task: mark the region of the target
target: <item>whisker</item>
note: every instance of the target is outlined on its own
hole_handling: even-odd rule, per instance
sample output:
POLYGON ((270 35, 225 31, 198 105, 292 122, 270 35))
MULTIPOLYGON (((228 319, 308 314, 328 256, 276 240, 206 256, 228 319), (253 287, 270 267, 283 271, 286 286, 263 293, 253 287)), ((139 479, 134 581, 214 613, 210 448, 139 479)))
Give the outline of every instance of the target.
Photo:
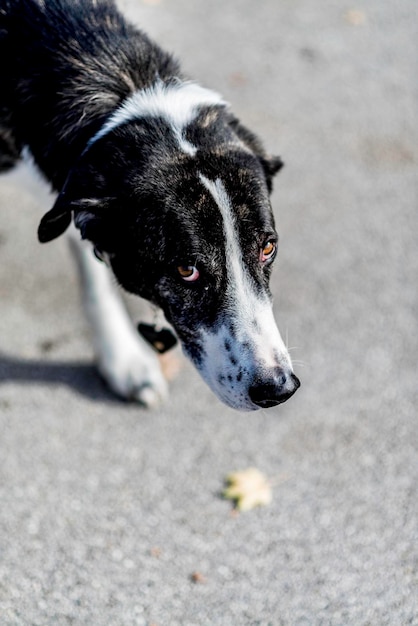
POLYGON ((297 365, 299 367, 305 367, 306 365, 306 363, 302 361, 296 360, 292 360, 292 363, 293 365, 297 365))

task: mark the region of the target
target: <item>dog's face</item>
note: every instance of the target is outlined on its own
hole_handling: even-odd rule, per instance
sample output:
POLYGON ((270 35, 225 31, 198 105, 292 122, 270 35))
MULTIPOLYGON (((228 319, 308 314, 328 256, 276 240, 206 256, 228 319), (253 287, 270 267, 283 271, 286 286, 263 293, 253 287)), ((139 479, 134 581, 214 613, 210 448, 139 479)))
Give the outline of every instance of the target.
POLYGON ((49 240, 64 229, 71 211, 83 238, 90 240, 99 252, 105 254, 120 284, 128 291, 139 295, 160 306, 178 334, 185 351, 216 395, 228 405, 241 410, 253 410, 278 404, 290 397, 299 385, 273 317, 269 283, 270 272, 276 255, 278 241, 269 199, 271 178, 281 163, 264 155, 256 139, 237 122, 223 106, 200 107, 180 141, 163 119, 155 117, 132 121, 94 143, 81 159, 51 212, 45 216, 40 228, 40 240, 49 240))

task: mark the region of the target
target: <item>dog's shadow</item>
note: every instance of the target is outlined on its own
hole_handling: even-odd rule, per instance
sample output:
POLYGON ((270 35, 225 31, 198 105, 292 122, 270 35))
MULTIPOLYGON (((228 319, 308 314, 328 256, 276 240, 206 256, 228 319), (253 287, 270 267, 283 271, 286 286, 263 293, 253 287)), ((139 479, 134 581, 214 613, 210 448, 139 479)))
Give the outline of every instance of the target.
POLYGON ((66 386, 74 390, 81 395, 97 401, 115 402, 119 401, 107 388, 99 376, 95 367, 92 363, 55 361, 29 360, 10 357, 0 353, 0 385, 9 382, 25 384, 44 384, 49 387, 54 386, 66 386))

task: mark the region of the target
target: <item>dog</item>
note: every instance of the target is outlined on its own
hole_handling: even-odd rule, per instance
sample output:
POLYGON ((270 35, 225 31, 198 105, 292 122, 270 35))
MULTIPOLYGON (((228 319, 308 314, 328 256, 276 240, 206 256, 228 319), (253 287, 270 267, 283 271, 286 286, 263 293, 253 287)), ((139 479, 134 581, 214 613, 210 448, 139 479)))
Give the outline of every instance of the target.
POLYGON ((220 400, 237 410, 249 411, 276 406, 291 397, 300 385, 273 317, 269 280, 278 242, 270 201, 273 177, 283 165, 280 159, 267 154, 258 138, 242 124, 219 94, 197 84, 183 74, 177 61, 124 18, 111 0, 0 0, 0 169, 4 171, 14 166, 26 151, 57 194, 55 203, 41 220, 37 236, 43 244, 68 231, 80 270, 87 315, 91 323, 99 371, 116 394, 151 407, 167 396, 167 385, 155 351, 135 329, 122 304, 112 274, 121 287, 159 307, 176 332, 185 353, 220 400))

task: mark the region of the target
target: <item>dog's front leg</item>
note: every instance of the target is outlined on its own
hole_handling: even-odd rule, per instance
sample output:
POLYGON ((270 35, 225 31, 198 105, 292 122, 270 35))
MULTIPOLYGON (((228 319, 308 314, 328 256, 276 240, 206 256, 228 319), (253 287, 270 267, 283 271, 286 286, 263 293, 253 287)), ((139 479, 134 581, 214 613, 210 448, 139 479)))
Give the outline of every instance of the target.
POLYGON ((83 302, 91 328, 99 372, 113 391, 123 398, 136 401, 147 407, 157 406, 167 396, 167 383, 162 373, 158 358, 154 352, 137 333, 125 308, 110 270, 105 264, 94 258, 90 244, 81 240, 78 232, 72 226, 69 231, 69 240, 80 271, 83 302))

